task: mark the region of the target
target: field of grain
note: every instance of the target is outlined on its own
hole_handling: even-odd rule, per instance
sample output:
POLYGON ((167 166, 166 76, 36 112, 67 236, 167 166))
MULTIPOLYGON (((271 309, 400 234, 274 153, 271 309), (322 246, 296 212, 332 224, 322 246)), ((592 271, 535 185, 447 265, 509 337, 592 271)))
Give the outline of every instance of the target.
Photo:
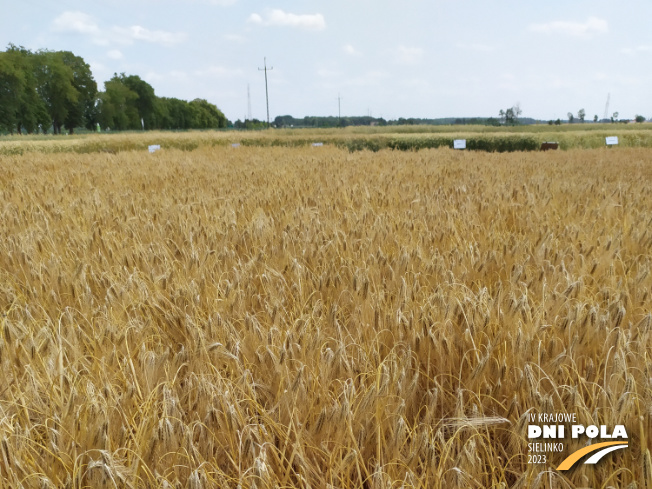
POLYGON ((303 148, 203 146, 198 149, 79 154, 30 152, 0 158, 0 487, 21 488, 419 488, 652 488, 652 273, 652 149, 631 149, 495 154, 447 150, 351 152, 333 147, 303 148), (575 412, 580 423, 626 426, 630 447, 612 453, 596 465, 579 465, 568 473, 555 470, 565 454, 552 455, 545 464, 528 464, 528 413, 575 412))
POLYGON ((652 123, 639 124, 576 124, 561 126, 538 125, 497 127, 456 125, 444 126, 354 126, 338 129, 277 129, 266 131, 149 131, 76 134, 72 136, 30 135, 0 136, 0 157, 39 152, 50 154, 63 153, 115 153, 146 150, 149 145, 159 145, 166 149, 177 149, 189 151, 207 147, 229 147, 234 144, 250 147, 310 147, 314 142, 346 149, 352 152, 363 150, 378 151, 384 149, 415 151, 423 149, 452 148, 454 139, 466 139, 468 150, 491 152, 539 151, 543 142, 552 141, 559 142, 559 149, 604 149, 607 136, 619 137, 618 148, 652 148, 652 123))

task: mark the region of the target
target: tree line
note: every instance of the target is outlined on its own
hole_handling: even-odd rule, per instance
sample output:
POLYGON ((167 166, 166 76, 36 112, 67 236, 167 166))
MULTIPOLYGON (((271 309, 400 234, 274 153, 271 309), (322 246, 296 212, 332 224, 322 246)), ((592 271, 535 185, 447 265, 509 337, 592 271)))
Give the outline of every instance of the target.
MULTIPOLYGON (((277 128, 329 128, 353 126, 390 126, 423 125, 479 125, 496 126, 521 124, 525 125, 538 123, 535 119, 516 116, 513 108, 509 108, 506 115, 503 110, 499 118, 485 118, 481 117, 463 118, 448 117, 444 118, 400 118, 393 120, 387 120, 381 117, 377 118, 369 116, 348 117, 324 116, 308 116, 301 118, 296 118, 289 115, 278 116, 274 119, 273 126, 277 128)), ((254 129, 266 127, 264 122, 254 121, 243 121, 237 120, 234 124, 235 129, 254 129)))
POLYGON ((0 53, 0 131, 14 134, 48 132, 59 134, 66 131, 72 134, 77 127, 94 130, 98 127, 113 130, 162 129, 206 129, 227 127, 228 121, 223 113, 214 105, 202 99, 187 101, 174 98, 158 97, 152 86, 136 75, 116 74, 104 84, 104 91, 99 90, 88 64, 80 57, 68 51, 40 50, 35 52, 10 44, 6 51, 0 53))
MULTIPOLYGON (((281 128, 296 127, 319 128, 331 128, 353 126, 364 126, 375 125, 384 126, 389 123, 383 118, 376 118, 369 116, 348 116, 344 117, 332 116, 308 116, 301 118, 296 118, 290 115, 282 115, 275 118, 273 123, 274 127, 281 128)), ((234 126, 237 127, 237 120, 234 126)))

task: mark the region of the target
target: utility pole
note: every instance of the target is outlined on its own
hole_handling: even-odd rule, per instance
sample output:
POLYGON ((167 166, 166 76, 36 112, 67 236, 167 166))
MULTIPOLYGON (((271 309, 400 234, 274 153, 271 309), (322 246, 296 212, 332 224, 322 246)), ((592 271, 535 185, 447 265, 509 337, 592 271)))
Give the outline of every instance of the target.
POLYGON ((341 121, 341 98, 339 92, 338 95, 338 125, 341 129, 342 126, 341 121))
POLYGON ((247 115, 246 120, 251 120, 252 118, 251 100, 250 95, 250 86, 248 83, 247 87, 248 107, 247 115))
POLYGON ((265 73, 265 80, 266 94, 267 116, 267 125, 268 129, 270 127, 269 112, 268 88, 267 77, 267 71, 269 70, 273 70, 273 67, 267 68, 266 63, 266 58, 264 58, 264 69, 258 68, 259 71, 264 71, 265 73))

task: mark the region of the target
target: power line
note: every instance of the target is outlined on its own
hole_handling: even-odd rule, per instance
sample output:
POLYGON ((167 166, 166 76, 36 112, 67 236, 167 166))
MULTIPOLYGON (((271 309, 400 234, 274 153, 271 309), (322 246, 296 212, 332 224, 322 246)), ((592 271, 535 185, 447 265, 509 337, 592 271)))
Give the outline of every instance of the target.
POLYGON ((266 94, 267 116, 267 127, 269 128, 270 124, 269 107, 268 90, 267 75, 267 71, 269 70, 273 70, 273 67, 268 68, 266 65, 266 58, 264 58, 264 68, 258 68, 259 71, 264 71, 265 73, 265 80, 266 94))

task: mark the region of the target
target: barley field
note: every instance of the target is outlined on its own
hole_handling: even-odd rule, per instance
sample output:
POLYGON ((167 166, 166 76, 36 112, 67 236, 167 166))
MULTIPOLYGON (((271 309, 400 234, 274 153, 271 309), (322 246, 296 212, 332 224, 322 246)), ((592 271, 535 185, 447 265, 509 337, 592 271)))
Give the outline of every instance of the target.
POLYGON ((0 487, 15 488, 509 488, 652 488, 652 193, 652 149, 630 148, 499 154, 447 150, 353 152, 329 146, 296 148, 206 146, 191 150, 100 152, 86 154, 29 152, 0 157, 0 487), (579 465, 566 473, 554 469, 577 444, 539 464, 529 464, 527 428, 530 413, 575 412, 579 423, 626 426, 629 445, 593 465, 579 465))

